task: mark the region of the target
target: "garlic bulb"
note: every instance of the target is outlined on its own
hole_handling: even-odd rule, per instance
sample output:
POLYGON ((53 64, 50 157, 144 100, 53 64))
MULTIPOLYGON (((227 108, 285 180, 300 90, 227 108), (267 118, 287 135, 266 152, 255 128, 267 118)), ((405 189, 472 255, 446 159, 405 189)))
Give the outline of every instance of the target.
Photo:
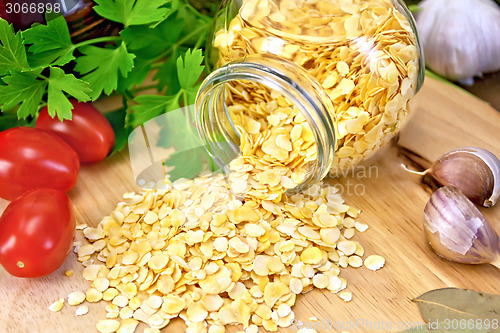
POLYGON ((424 211, 425 221, 424 225, 427 237, 432 248, 439 255, 451 261, 468 264, 475 264, 490 263, 500 268, 499 237, 480 212, 476 207, 461 191, 454 187, 450 186, 445 186, 434 192, 426 206, 424 211))
POLYGON ((484 73, 493 72, 500 69, 500 7, 492 0, 424 0, 419 5, 420 9, 416 15, 417 26, 424 52, 426 65, 437 73, 451 80, 460 81, 465 84, 473 84, 473 76, 480 76, 484 73))

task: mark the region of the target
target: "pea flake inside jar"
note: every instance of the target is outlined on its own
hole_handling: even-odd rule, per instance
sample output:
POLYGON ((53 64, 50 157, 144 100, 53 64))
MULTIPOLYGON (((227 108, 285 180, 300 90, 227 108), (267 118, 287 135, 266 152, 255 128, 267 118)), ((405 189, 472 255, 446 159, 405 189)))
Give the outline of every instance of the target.
MULTIPOLYGON (((213 138, 220 139, 205 122, 224 118, 205 116, 206 113, 226 114, 230 121, 220 121, 219 127, 234 126, 238 135, 227 135, 240 145, 242 155, 234 163, 239 166, 252 161, 248 153, 254 154, 254 158, 267 161, 261 151, 282 161, 292 154, 305 154, 308 164, 303 166, 304 171, 283 172, 282 176, 295 174, 296 181, 314 184, 308 178, 320 179, 326 175, 355 166, 373 154, 385 143, 392 139, 407 121, 410 111, 409 102, 421 86, 423 79, 423 60, 411 15, 401 2, 388 0, 353 1, 319 0, 245 0, 238 4, 234 1, 224 1, 215 22, 209 62, 217 69, 205 80, 198 96, 201 124, 199 128, 216 158, 221 157, 213 138), (311 135, 312 144, 294 145, 291 136, 295 118, 305 121, 299 125, 311 135), (307 111, 296 100, 290 99, 287 93, 305 100, 319 100, 319 108, 307 111), (214 98, 215 86, 224 84, 224 98, 214 98), (335 150, 333 156, 322 156, 329 149, 335 150), (313 160, 322 160, 318 167, 313 160), (260 136, 270 132, 271 137, 260 136)), ((227 164, 237 156, 230 159, 221 158, 219 164, 227 164)), ((294 183, 284 178, 280 180, 290 186, 294 183)))
POLYGON ((241 156, 233 160, 229 166, 230 171, 229 180, 234 193, 253 197, 258 199, 279 202, 285 191, 295 188, 304 181, 307 171, 307 163, 316 159, 317 149, 312 131, 303 115, 284 97, 275 91, 270 90, 263 86, 246 82, 238 82, 231 85, 231 89, 234 93, 228 94, 230 100, 227 101, 228 111, 233 122, 241 134, 240 139, 241 156), (247 101, 241 93, 249 88, 260 92, 247 101))

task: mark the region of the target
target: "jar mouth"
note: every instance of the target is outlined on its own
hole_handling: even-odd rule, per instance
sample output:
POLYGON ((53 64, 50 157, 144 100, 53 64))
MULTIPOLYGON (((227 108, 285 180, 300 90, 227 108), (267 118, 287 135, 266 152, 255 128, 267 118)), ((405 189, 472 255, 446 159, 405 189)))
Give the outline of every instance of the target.
POLYGON ((230 63, 212 72, 202 83, 196 98, 196 115, 195 119, 197 130, 209 153, 220 168, 229 173, 229 163, 240 155, 239 134, 228 113, 225 101, 225 91, 229 82, 240 81, 248 81, 261 84, 279 93, 291 102, 302 114, 312 130, 317 148, 317 157, 308 168, 308 172, 304 181, 296 187, 286 192, 290 194, 305 190, 325 177, 332 166, 336 147, 336 126, 333 105, 325 91, 316 80, 296 64, 286 60, 263 54, 248 55, 244 60, 230 63))

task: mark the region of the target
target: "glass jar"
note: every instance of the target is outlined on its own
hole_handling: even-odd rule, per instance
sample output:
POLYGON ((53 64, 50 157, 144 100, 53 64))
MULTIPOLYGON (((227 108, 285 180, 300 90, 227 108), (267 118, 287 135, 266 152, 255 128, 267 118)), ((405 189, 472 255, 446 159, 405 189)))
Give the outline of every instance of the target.
MULTIPOLYGON (((315 143, 315 153, 306 153, 306 173, 294 190, 298 191, 308 187, 325 177, 328 173, 335 174, 355 166, 372 155, 401 129, 408 119, 410 112, 409 102, 422 85, 424 77, 424 61, 413 18, 401 0, 227 0, 222 2, 214 21, 212 37, 207 48, 207 63, 212 72, 201 85, 196 101, 198 131, 218 165, 226 168, 238 156, 245 153, 243 136, 247 128, 257 120, 259 129, 270 121, 277 128, 295 126, 293 121, 273 121, 282 106, 282 97, 309 127, 301 127, 311 133, 315 143), (270 107, 276 99, 279 108, 270 107), (259 100, 252 106, 252 100, 259 100)), ((254 136, 247 143, 259 144, 259 136, 254 136)), ((259 158, 267 158, 266 154, 260 153, 259 158)))

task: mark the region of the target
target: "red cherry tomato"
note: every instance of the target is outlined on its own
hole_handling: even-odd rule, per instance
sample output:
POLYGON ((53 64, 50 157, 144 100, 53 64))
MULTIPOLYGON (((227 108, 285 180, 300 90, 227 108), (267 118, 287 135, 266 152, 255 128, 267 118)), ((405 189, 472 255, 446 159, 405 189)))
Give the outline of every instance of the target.
POLYGON ((64 192, 52 189, 41 188, 30 191, 10 203, 5 210, 0 218, 0 263, 11 275, 19 277, 38 277, 50 274, 61 266, 72 247, 75 231, 75 220, 71 201, 64 192))
POLYGON ((91 104, 79 103, 75 100, 70 101, 74 105, 72 120, 65 120, 62 122, 55 118, 50 118, 46 106, 42 109, 36 122, 36 128, 53 131, 71 146, 78 154, 81 163, 90 163, 102 160, 107 156, 113 147, 115 139, 114 131, 105 117, 96 109, 91 104))
POLYGON ((36 188, 53 188, 66 192, 72 189, 76 183, 80 166, 78 155, 67 143, 52 133, 34 128, 24 127, 17 127, 0 132, 0 197, 12 200, 27 191, 36 188))

